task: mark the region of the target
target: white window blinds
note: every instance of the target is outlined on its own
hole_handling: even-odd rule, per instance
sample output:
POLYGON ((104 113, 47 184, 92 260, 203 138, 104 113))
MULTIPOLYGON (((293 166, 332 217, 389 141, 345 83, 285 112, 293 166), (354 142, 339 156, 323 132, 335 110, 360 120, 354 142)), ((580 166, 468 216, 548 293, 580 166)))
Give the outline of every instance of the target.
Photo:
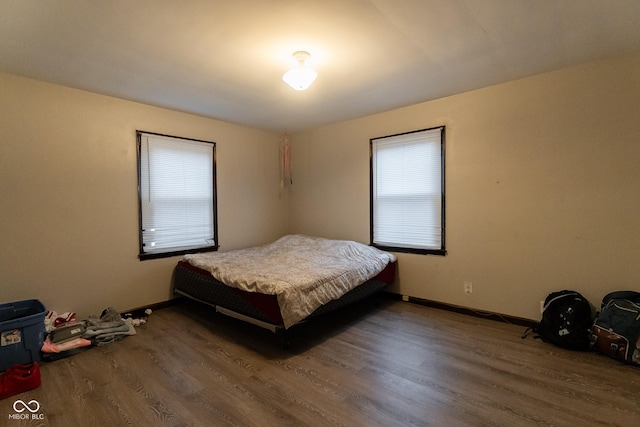
POLYGON ((371 139, 372 167, 372 243, 379 246, 444 251, 443 232, 443 143, 443 127, 433 129, 392 136, 371 139))
POLYGON ((204 247, 215 246, 214 235, 214 144, 212 143, 139 132, 140 168, 141 253, 176 251, 204 247))

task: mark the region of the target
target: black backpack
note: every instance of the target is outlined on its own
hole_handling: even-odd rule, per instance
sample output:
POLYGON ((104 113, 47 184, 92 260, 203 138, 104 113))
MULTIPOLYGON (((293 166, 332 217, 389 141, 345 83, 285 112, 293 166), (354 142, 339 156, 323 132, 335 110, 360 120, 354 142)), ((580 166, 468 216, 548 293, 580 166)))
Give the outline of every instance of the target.
POLYGON ((548 342, 567 349, 584 351, 589 349, 591 328, 593 323, 590 304, 579 292, 567 290, 550 293, 544 301, 542 317, 539 325, 533 329, 543 341, 548 342))
POLYGON ((626 363, 640 365, 640 293, 633 291, 619 291, 610 293, 604 297, 601 306, 601 310, 594 322, 591 333, 591 344, 594 349, 606 355, 626 363))

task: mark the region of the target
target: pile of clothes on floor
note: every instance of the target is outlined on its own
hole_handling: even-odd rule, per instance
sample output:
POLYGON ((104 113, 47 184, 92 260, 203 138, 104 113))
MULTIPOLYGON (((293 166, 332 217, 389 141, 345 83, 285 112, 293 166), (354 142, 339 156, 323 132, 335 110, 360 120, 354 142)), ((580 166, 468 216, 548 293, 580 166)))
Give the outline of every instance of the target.
MULTIPOLYGON (((148 309, 135 318, 133 314, 125 314, 124 318, 112 306, 103 311, 99 317, 94 315, 83 321, 77 321, 75 313, 67 312, 60 315, 53 311, 48 311, 45 317, 45 330, 46 338, 41 349, 43 361, 51 361, 66 357, 95 346, 101 346, 121 340, 127 336, 136 334, 135 327, 145 323, 152 310, 148 309)), ((41 383, 40 369, 37 361, 25 364, 15 364, 0 373, 0 400, 37 388, 41 383)))
POLYGON ((108 307, 99 316, 93 315, 82 321, 77 321, 75 313, 67 312, 60 315, 53 311, 49 311, 45 318, 45 331, 47 335, 42 347, 43 360, 54 360, 71 355, 88 348, 95 346, 101 346, 121 340, 127 336, 136 334, 135 327, 145 323, 151 310, 147 309, 143 317, 134 318, 130 315, 121 316, 119 312, 112 307, 108 307))

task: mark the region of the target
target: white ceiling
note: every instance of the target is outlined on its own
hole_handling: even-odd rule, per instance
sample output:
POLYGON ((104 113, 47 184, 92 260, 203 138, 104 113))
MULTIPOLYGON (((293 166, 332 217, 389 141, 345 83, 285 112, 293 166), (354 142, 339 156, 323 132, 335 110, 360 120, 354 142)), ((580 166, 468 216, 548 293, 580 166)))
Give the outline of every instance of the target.
POLYGON ((0 5, 0 71, 274 131, 294 131, 426 101, 596 59, 640 49, 640 0, 45 0, 1 0, 0 5), (282 82, 281 76, 293 63, 292 52, 306 49, 319 76, 309 90, 298 93, 282 82))

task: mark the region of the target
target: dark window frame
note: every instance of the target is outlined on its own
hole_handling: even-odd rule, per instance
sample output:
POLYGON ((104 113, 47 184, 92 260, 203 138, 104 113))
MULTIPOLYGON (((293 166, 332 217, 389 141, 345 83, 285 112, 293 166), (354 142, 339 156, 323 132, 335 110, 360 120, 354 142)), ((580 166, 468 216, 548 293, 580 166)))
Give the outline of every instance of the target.
POLYGON ((370 140, 370 211, 370 245, 386 251, 404 253, 445 256, 447 253, 445 235, 446 202, 445 181, 445 153, 446 127, 443 125, 418 130, 372 138, 370 140), (378 140, 384 138, 388 138, 428 131, 437 129, 441 129, 440 171, 441 177, 441 242, 440 249, 435 249, 399 246, 383 245, 374 243, 374 167, 373 150, 374 140, 378 140))
POLYGON ((158 259, 187 254, 215 251, 219 250, 218 231, 217 181, 216 164, 217 159, 216 152, 216 143, 211 141, 202 140, 152 132, 136 130, 137 152, 137 168, 138 190, 139 252, 138 256, 140 260, 158 259), (212 207, 213 245, 193 247, 176 250, 171 249, 153 252, 144 252, 143 233, 142 196, 141 169, 142 155, 141 151, 143 134, 151 135, 189 141, 211 144, 212 148, 212 186, 213 190, 212 199, 212 207))

